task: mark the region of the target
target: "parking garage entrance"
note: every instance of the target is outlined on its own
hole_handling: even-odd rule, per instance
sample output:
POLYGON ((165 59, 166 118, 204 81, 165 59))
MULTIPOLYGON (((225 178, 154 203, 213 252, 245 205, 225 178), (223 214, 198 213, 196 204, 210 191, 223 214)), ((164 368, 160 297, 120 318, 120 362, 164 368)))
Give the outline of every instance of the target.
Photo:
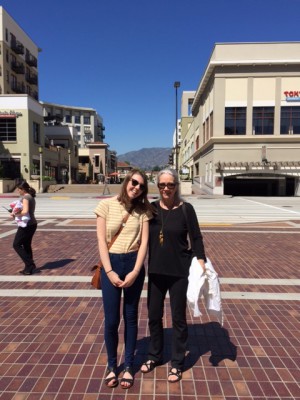
POLYGON ((298 181, 298 177, 291 176, 259 174, 250 174, 246 175, 235 175, 224 177, 224 195, 243 196, 294 196, 297 188, 298 181))

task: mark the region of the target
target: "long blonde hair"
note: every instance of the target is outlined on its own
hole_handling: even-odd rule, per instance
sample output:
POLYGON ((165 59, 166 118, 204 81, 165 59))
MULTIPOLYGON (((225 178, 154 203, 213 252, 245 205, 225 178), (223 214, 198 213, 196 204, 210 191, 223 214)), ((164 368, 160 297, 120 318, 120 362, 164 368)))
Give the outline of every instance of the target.
POLYGON ((152 209, 149 202, 147 197, 148 193, 148 182, 146 174, 142 170, 135 168, 130 171, 126 176, 124 180, 122 185, 120 194, 118 195, 118 199, 124 206, 127 211, 131 212, 136 209, 141 211, 146 212, 152 209), (135 174, 140 175, 143 179, 145 188, 142 192, 137 198, 133 199, 129 199, 127 192, 127 186, 129 182, 135 174))

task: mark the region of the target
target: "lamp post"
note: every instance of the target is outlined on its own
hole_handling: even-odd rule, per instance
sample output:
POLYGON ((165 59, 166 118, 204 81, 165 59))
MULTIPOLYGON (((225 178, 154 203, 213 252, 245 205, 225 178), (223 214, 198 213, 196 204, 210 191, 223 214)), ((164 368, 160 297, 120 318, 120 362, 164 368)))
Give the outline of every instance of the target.
POLYGON ((42 175, 42 159, 43 151, 43 147, 40 146, 38 150, 39 150, 40 164, 40 186, 39 190, 41 194, 43 191, 42 175))
POLYGON ((68 151, 68 155, 69 167, 69 175, 68 184, 72 184, 71 169, 71 150, 69 147, 68 151))
POLYGON ((176 110, 175 114, 176 118, 175 125, 175 136, 176 134, 175 143, 175 169, 178 174, 178 165, 178 97, 177 93, 179 86, 180 88, 180 83, 179 81, 175 81, 174 83, 175 93, 175 110, 176 110))

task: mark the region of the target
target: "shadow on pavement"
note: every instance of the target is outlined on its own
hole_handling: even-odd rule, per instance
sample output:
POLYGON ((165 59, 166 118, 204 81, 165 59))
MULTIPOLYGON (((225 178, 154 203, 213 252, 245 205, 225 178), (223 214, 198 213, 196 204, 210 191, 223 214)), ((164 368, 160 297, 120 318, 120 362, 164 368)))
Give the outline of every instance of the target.
MULTIPOLYGON (((189 334, 188 339, 188 353, 185 359, 184 371, 191 368, 196 364, 200 357, 209 352, 211 353, 209 360, 213 366, 217 366, 222 360, 229 359, 235 362, 237 355, 237 348, 230 340, 228 331, 217 322, 207 322, 209 323, 197 324, 189 324, 188 327, 189 334)), ((140 368, 141 364, 148 359, 148 348, 150 339, 149 337, 145 337, 137 341, 137 350, 135 358, 136 371, 140 368)), ((172 330, 171 328, 164 328, 164 344, 163 365, 171 360, 172 330)))
POLYGON ((202 324, 197 324, 189 325, 189 338, 188 347, 189 353, 186 358, 186 368, 189 369, 196 363, 201 356, 209 352, 211 353, 209 360, 213 366, 217 366, 223 359, 230 359, 231 361, 235 361, 237 356, 237 348, 230 340, 228 331, 217 322, 209 322, 202 324))
POLYGON ((64 259, 55 261, 51 262, 48 262, 41 267, 37 268, 35 272, 36 273, 42 272, 44 270, 50 270, 62 268, 69 264, 69 263, 74 262, 74 259, 64 259))

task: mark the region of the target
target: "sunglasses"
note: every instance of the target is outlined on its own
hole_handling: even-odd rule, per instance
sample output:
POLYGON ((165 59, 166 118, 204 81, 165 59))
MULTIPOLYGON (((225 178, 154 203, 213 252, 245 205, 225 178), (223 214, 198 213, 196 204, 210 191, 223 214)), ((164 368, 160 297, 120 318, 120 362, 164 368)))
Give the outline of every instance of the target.
POLYGON ((175 183, 168 182, 170 183, 158 183, 158 185, 157 185, 159 189, 165 189, 167 187, 169 189, 173 189, 177 186, 176 185, 175 183))
POLYGON ((135 179, 131 179, 132 186, 137 187, 135 186, 139 186, 140 190, 144 191, 146 189, 145 185, 141 183, 135 179))

